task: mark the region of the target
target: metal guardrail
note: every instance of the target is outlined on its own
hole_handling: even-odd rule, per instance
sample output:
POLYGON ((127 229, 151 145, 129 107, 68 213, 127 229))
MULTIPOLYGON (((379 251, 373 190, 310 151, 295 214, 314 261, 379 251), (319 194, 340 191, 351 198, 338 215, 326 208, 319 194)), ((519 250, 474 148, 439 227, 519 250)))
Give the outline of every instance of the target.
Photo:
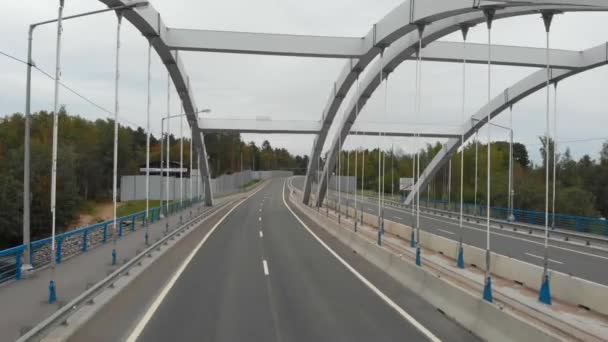
MULTIPOLYGON (((113 219, 56 235, 55 240, 56 244, 55 257, 57 264, 68 258, 84 253, 89 249, 102 245, 113 239, 113 219)), ((51 237, 31 242, 29 251, 27 245, 21 245, 0 251, 0 284, 13 279, 21 280, 22 253, 30 253, 30 259, 34 269, 42 267, 51 262, 51 237)), ((135 231, 138 227, 143 227, 146 222, 146 211, 142 211, 117 218, 117 233, 119 239, 123 236, 135 231)), ((200 199, 194 200, 184 200, 183 204, 178 202, 172 203, 168 206, 150 208, 149 223, 151 224, 161 219, 161 210, 164 215, 170 215, 198 203, 200 199)))
POLYGON ((66 321, 72 313, 76 312, 82 306, 91 301, 106 288, 112 287, 115 282, 121 277, 125 275, 129 275, 129 270, 134 266, 139 264, 142 259, 151 253, 176 235, 181 234, 183 230, 188 228, 197 223, 206 221, 212 215, 235 201, 228 201, 201 214, 193 218, 171 232, 139 254, 99 282, 75 298, 55 312, 18 339, 17 341, 38 341, 54 327, 66 321))

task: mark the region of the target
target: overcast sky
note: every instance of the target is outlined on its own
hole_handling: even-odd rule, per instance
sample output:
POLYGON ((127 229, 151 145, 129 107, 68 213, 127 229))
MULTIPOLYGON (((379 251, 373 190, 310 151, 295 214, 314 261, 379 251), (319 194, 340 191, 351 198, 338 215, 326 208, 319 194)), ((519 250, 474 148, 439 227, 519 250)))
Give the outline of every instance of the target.
MULTIPOLYGON (((319 120, 333 84, 344 64, 345 60, 182 52, 198 108, 211 108, 213 117, 254 118, 258 116, 269 116, 275 119, 300 119, 319 120)), ((221 0, 151 0, 168 27, 361 37, 376 23, 402 0, 304 0, 221 0)), ((63 81, 109 111, 113 108, 114 45, 116 18, 112 13, 65 22, 63 49, 63 81)), ((575 158, 589 153, 595 158, 608 133, 606 86, 608 82, 608 71, 603 67, 563 81, 558 88, 558 140, 570 147, 575 158)), ((447 130, 461 122, 460 105, 461 64, 424 62, 423 66, 422 117, 419 123, 447 130)), ((124 26, 121 74, 121 116, 124 121, 145 127, 147 41, 127 22, 124 26)), ((27 28, 30 23, 55 17, 58 0, 22 0, 3 3, 0 25, 0 51, 26 59, 27 28)), ((384 87, 379 88, 363 110, 359 120, 366 122, 413 123, 414 62, 405 62, 391 76, 388 89, 388 114, 384 113, 384 87)), ((602 13, 561 14, 554 19, 551 43, 553 48, 582 50, 605 42, 608 25, 607 14, 602 13)), ((544 91, 540 91, 514 106, 513 120, 516 140, 527 144, 534 159, 539 160, 538 136, 544 133, 544 91)), ((496 21, 492 40, 498 44, 544 47, 544 28, 538 15, 496 21)), ((0 116, 24 111, 25 66, 0 55, 0 116)), ((487 95, 486 66, 478 65, 468 67, 466 110, 470 115, 485 103, 487 95)), ((49 25, 35 30, 34 59, 39 67, 51 73, 54 68, 55 26, 49 25)), ((153 132, 158 136, 161 116, 166 115, 166 71, 155 55, 153 61, 153 132)), ((245 139, 259 142, 268 138, 274 146, 285 147, 296 154, 309 154, 314 136, 275 136, 244 135, 245 139)), ((528 68, 495 66, 493 70, 492 92, 495 96, 512 84, 536 70, 528 68)), ((52 109, 53 82, 39 73, 33 73, 33 111, 52 109)), ((109 114, 62 90, 60 102, 71 112, 92 119, 105 117, 109 114)), ((413 142, 406 138, 383 139, 369 138, 350 138, 344 147, 392 145, 408 151, 413 142)), ((103 8, 97 0, 66 0, 66 15, 103 8)), ((487 34, 484 24, 472 29, 469 41, 485 43, 487 34)), ((506 131, 492 129, 493 139, 507 139, 506 131)), ((171 113, 181 111, 174 92, 171 113)), ((508 112, 495 119, 497 123, 508 124, 508 112)), ((453 34, 443 40, 460 41, 460 34, 453 34)))

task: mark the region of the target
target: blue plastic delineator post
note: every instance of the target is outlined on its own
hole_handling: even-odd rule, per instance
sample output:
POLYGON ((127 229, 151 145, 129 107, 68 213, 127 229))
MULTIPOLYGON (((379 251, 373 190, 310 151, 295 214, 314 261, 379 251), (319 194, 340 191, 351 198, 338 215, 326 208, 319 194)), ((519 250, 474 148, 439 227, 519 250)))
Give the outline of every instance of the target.
POLYGON ((112 265, 116 265, 116 262, 117 254, 115 249, 113 249, 112 252, 112 265))
POLYGON ((380 230, 378 230, 377 237, 377 243, 380 247, 382 245, 382 241, 381 234, 380 230))
POLYGON ((461 269, 464 269, 464 251, 462 246, 459 246, 458 250, 457 263, 457 267, 461 269))
POLYGON ((545 274, 541 285, 539 296, 539 301, 544 304, 551 305, 552 303, 550 288, 549 274, 545 274))
POLYGON ((483 299, 489 302, 493 302, 492 283, 491 277, 489 275, 486 279, 484 287, 483 295, 483 299))
POLYGON ((145 237, 145 244, 148 245, 149 243, 149 236, 147 231, 146 230, 145 237))
POLYGON ((354 227, 354 231, 357 232, 357 227, 358 229, 357 224, 358 226, 358 222, 355 217, 354 227))
POLYGON ((48 303, 51 304, 53 304, 56 300, 56 295, 55 282, 52 280, 51 280, 48 287, 49 291, 48 303))
POLYGON ((415 234, 414 229, 412 229, 410 243, 411 248, 415 248, 416 247, 415 234))
POLYGON ((417 266, 421 266, 421 251, 420 247, 416 247, 416 264, 417 266))
POLYGON ((381 225, 381 234, 385 235, 383 234, 385 233, 384 226, 384 218, 382 218, 381 225))

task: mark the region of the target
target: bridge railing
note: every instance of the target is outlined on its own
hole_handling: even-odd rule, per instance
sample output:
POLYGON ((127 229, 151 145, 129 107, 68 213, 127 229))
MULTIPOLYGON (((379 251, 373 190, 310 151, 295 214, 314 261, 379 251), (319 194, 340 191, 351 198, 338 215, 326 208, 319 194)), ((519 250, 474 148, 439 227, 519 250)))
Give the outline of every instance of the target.
MULTIPOLYGON (((608 236, 608 220, 596 218, 556 213, 555 215, 549 214, 549 226, 572 232, 608 236)), ((543 212, 517 209, 513 209, 514 222, 520 224, 524 224, 540 226, 544 226, 545 222, 545 213, 543 212)), ((445 200, 428 200, 421 198, 420 204, 422 208, 433 209, 444 211, 449 211, 455 214, 459 214, 459 202, 453 202, 449 203, 445 200)), ((463 214, 467 216, 474 216, 482 219, 486 217, 486 206, 482 204, 463 203, 463 214)), ((509 209, 501 207, 491 207, 491 218, 494 220, 508 221, 509 209)), ((391 196, 387 194, 385 198, 386 201, 400 207, 407 207, 402 202, 403 198, 396 196, 391 196)), ((377 197, 370 192, 362 195, 376 201, 377 197)))
MULTIPOLYGON (((571 215, 556 213, 555 215, 549 214, 548 222, 550 227, 553 227, 583 233, 597 234, 601 235, 608 236, 608 220, 588 217, 571 215)), ((520 223, 544 226, 545 222, 545 213, 536 211, 513 209, 514 221, 520 223)), ((421 201, 421 204, 425 203, 427 207, 441 210, 459 212, 459 203, 453 202, 449 203, 443 200, 432 200, 430 201, 421 201)), ((463 211, 465 215, 485 217, 487 210, 486 206, 482 204, 475 205, 470 203, 463 204, 463 211)), ((497 207, 491 207, 490 217, 494 219, 503 220, 508 220, 509 212, 509 208, 497 207)))
MULTIPOLYGON (((68 258, 84 253, 89 249, 105 244, 113 239, 115 231, 112 219, 74 230, 69 231, 56 235, 55 240, 56 246, 55 255, 51 256, 52 252, 51 237, 33 241, 29 250, 26 245, 21 245, 0 251, 0 283, 13 279, 20 280, 21 276, 22 257, 23 253, 29 253, 32 266, 38 268, 50 264, 53 256, 58 264, 68 258)), ((142 211, 117 218, 117 226, 116 233, 118 239, 145 225, 146 221, 146 211, 142 211)), ((201 198, 190 200, 184 200, 183 204, 179 202, 172 202, 168 206, 149 208, 149 225, 161 219, 161 210, 164 216, 176 213, 201 201, 201 198)))

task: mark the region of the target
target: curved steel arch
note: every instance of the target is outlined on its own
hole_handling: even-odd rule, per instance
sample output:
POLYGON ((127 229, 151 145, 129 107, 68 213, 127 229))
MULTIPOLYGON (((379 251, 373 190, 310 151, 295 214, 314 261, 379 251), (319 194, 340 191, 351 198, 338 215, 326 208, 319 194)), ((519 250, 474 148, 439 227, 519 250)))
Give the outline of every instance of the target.
MULTIPOLYGON (((537 71, 518 82, 509 88, 505 89, 503 93, 497 96, 479 110, 468 120, 461 126, 460 133, 466 140, 477 130, 487 123, 487 117, 489 113, 492 118, 496 116, 509 107, 537 91, 545 88, 547 75, 546 70, 542 69, 537 71)), ((582 63, 580 67, 576 69, 550 69, 550 82, 554 83, 586 71, 608 64, 608 42, 581 52, 582 63)), ((448 141, 428 165, 420 176, 419 185, 414 188, 420 189, 427 185, 430 180, 437 173, 441 167, 445 165, 461 145, 461 138, 450 138, 448 141)), ((408 205, 411 202, 415 191, 412 191, 405 200, 408 205)))
MULTIPOLYGON (((335 167, 335 159, 337 152, 339 137, 345 138, 356 118, 355 110, 357 101, 359 110, 366 104, 367 100, 380 84, 380 61, 376 60, 368 70, 361 84, 362 91, 358 99, 352 99, 345 111, 347 113, 344 120, 340 124, 331 145, 320 182, 321 186, 317 190, 316 205, 321 204, 325 193, 325 184, 327 180, 327 173, 335 167)), ((303 199, 306 204, 309 200, 312 181, 312 175, 317 167, 318 160, 330 127, 346 93, 355 81, 358 74, 362 71, 352 59, 342 73, 339 80, 340 84, 339 91, 334 90, 333 96, 329 100, 324 112, 322 129, 314 142, 306 178, 303 199)), ((423 36, 423 45, 426 45, 446 35, 459 30, 461 24, 469 24, 473 25, 485 22, 484 12, 477 12, 462 14, 437 21, 425 29, 423 36)), ((383 71, 384 77, 417 51, 418 37, 418 32, 412 32, 398 40, 383 52, 386 62, 383 71)), ((543 6, 525 6, 505 8, 496 12, 495 20, 500 19, 537 13, 543 10, 578 11, 605 11, 605 8, 578 6, 547 5, 543 6)), ((333 89, 339 89, 336 84, 333 89)), ((382 49, 378 48, 378 52, 382 49)))
MULTIPOLYGON (((210 206, 213 205, 213 196, 210 184, 210 177, 207 154, 205 146, 203 133, 198 126, 198 121, 195 112, 197 111, 185 69, 177 52, 172 52, 164 41, 167 34, 167 29, 162 20, 159 13, 150 5, 147 6, 124 11, 123 14, 126 19, 147 38, 167 69, 181 100, 189 124, 194 132, 200 132, 193 136, 193 141, 199 153, 200 164, 202 169, 200 171, 204 179, 206 204, 210 206)), ((126 5, 136 2, 131 0, 98 0, 110 7, 126 5)))

